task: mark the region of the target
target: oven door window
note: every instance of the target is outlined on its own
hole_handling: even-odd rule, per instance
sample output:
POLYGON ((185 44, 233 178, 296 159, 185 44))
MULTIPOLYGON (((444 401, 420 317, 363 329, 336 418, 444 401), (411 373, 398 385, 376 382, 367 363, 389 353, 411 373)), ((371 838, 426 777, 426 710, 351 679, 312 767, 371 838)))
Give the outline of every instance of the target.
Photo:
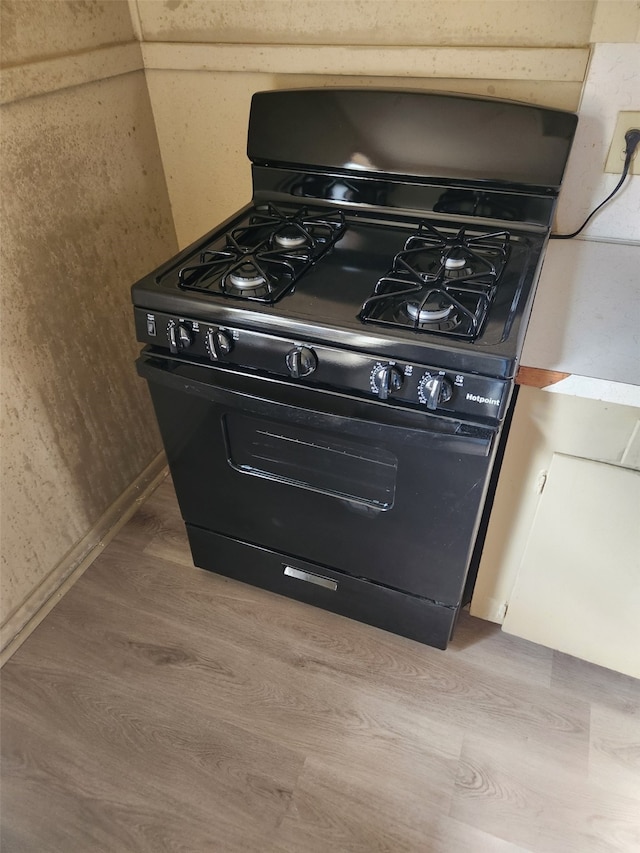
POLYGON ((229 464, 239 472, 350 501, 381 510, 391 509, 394 502, 398 463, 396 456, 388 451, 324 433, 320 430, 268 421, 234 413, 228 413, 222 418, 229 464))

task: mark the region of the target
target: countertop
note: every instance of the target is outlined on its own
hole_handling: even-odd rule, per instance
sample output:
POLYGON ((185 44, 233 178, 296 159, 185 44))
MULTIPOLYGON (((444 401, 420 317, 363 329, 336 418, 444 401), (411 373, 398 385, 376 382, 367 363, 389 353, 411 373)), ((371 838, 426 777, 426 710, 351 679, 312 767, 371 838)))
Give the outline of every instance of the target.
POLYGON ((574 238, 570 240, 551 240, 547 248, 523 350, 518 381, 551 391, 640 407, 640 244, 574 238))

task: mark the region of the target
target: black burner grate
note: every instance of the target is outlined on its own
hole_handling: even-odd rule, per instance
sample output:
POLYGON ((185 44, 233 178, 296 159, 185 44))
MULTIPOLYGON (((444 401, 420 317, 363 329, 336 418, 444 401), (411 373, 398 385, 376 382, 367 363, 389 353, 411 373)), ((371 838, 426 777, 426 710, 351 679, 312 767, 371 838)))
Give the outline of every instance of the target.
POLYGON ((423 223, 416 232, 407 239, 403 249, 395 256, 391 270, 377 282, 373 293, 363 304, 359 316, 362 321, 397 327, 407 327, 421 332, 440 334, 472 341, 479 335, 509 255, 509 233, 505 231, 468 235, 463 227, 453 234, 423 223))
POLYGON ((289 212, 270 203, 255 208, 248 221, 229 232, 220 248, 212 247, 201 251, 196 262, 183 267, 178 274, 178 286, 183 289, 263 302, 274 303, 287 292, 304 272, 319 260, 342 235, 346 228, 343 212, 305 207, 289 212))

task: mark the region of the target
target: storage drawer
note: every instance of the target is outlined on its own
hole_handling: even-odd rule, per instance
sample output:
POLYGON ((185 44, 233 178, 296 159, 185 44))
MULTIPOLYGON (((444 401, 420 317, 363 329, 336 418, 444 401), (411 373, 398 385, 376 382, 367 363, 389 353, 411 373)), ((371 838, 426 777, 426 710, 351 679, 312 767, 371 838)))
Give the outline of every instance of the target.
POLYGON ((195 564, 200 567, 378 627, 442 649, 446 648, 456 620, 457 610, 431 601, 301 560, 227 537, 187 524, 187 530, 195 564))

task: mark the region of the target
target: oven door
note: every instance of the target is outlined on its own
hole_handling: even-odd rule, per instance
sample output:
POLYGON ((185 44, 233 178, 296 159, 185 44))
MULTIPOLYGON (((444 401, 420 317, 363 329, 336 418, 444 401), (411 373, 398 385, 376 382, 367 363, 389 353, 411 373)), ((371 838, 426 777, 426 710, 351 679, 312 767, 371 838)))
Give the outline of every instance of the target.
POLYGON ((491 468, 497 430, 469 425, 421 412, 400 409, 294 383, 159 357, 146 353, 138 361, 138 372, 148 381, 183 517, 187 525, 432 600, 450 606, 459 606, 491 468))

